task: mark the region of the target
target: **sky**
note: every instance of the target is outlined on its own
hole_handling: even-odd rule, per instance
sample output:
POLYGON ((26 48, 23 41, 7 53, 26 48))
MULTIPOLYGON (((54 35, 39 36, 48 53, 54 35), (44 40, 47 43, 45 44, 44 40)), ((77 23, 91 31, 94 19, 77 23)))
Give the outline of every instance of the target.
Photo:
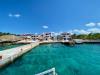
POLYGON ((91 32, 96 33, 100 33, 100 0, 0 0, 0 32, 7 32, 19 34, 28 33, 34 33, 51 32, 63 32, 78 33, 87 34, 91 32))

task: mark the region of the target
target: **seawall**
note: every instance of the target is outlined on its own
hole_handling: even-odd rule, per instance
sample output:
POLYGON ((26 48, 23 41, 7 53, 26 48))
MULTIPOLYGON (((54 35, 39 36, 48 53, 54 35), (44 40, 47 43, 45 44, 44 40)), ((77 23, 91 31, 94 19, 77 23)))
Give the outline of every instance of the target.
POLYGON ((1 68, 7 64, 14 61, 14 60, 24 54, 29 51, 33 48, 39 45, 39 43, 37 41, 36 43, 26 44, 28 45, 21 46, 14 48, 9 49, 1 51, 0 52, 0 68, 1 68))

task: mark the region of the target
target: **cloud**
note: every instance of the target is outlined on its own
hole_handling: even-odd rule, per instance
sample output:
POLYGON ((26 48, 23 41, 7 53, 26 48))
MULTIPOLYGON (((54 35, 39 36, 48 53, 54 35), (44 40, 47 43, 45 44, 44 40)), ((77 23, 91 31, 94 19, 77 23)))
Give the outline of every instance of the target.
POLYGON ((96 25, 96 23, 92 22, 89 23, 84 26, 91 27, 97 26, 96 25))
POLYGON ((73 30, 73 33, 84 34, 89 34, 90 32, 86 30, 82 29, 77 29, 73 30))
POLYGON ((18 18, 22 15, 18 14, 14 14, 13 16, 17 18, 18 18))
POLYGON ((14 16, 10 13, 10 14, 7 15, 10 17, 14 16))
POLYGON ((97 26, 100 26, 100 22, 99 23, 98 21, 97 26))
POLYGON ((42 27, 42 28, 47 29, 49 28, 47 27, 49 26, 45 25, 43 26, 42 27))
POLYGON ((81 29, 73 29, 75 30, 70 30, 69 33, 75 34, 73 33, 78 34, 89 34, 89 32, 85 30, 81 29))
POLYGON ((100 33, 100 28, 92 28, 90 29, 86 30, 90 32, 93 33, 100 33))
POLYGON ((74 29, 69 31, 69 33, 71 33, 74 34, 72 33, 79 34, 83 34, 96 33, 100 33, 100 28, 97 26, 100 26, 100 22, 95 23, 97 22, 93 23, 95 22, 91 22, 87 24, 84 26, 90 27, 92 28, 84 29, 74 29))
POLYGON ((90 28, 86 30, 82 29, 78 29, 70 30, 69 33, 81 34, 85 34, 94 33, 100 33, 100 28, 90 28))
POLYGON ((22 15, 18 14, 13 14, 11 13, 7 15, 10 17, 18 18, 22 15))
POLYGON ((75 33, 71 30, 70 30, 66 32, 70 33, 72 35, 75 33))

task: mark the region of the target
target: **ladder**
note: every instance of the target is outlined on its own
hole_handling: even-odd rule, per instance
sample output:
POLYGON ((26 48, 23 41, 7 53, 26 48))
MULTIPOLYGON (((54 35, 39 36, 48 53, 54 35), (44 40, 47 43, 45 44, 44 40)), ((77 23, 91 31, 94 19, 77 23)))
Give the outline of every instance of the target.
POLYGON ((50 69, 40 73, 34 75, 57 75, 56 71, 55 73, 55 68, 52 68, 50 69))

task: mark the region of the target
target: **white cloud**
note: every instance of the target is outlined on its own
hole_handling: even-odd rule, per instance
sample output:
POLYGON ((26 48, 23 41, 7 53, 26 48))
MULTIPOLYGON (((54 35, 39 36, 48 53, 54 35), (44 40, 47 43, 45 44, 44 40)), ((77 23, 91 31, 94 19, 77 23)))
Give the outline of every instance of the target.
POLYGON ((72 35, 75 33, 71 30, 67 32, 70 33, 72 35))
POLYGON ((45 25, 43 26, 42 27, 42 28, 47 29, 49 28, 47 27, 49 26, 45 25))
POLYGON ((7 15, 10 17, 14 16, 10 13, 10 14, 7 15))
POLYGON ((13 17, 18 18, 22 15, 18 14, 13 14, 12 13, 8 14, 9 17, 13 17))
POLYGON ((86 30, 82 29, 78 29, 70 30, 69 33, 74 33, 79 34, 83 34, 96 33, 100 33, 100 28, 91 28, 86 30))
POLYGON ((96 26, 96 23, 91 22, 85 25, 85 26, 89 27, 93 27, 96 26))
POLYGON ((59 33, 54 33, 55 36, 59 35, 59 33))
POLYGON ((89 34, 91 32, 84 30, 80 30, 79 33, 82 34, 89 34))
POLYGON ((98 21, 97 26, 100 26, 100 22, 99 23, 98 21))
POLYGON ((22 15, 18 14, 14 14, 13 16, 17 18, 18 18, 22 15))
POLYGON ((75 30, 70 30, 69 33, 74 34, 74 33, 79 34, 89 34, 91 32, 81 29, 73 29, 75 30))
POLYGON ((100 33, 100 28, 95 28, 98 26, 100 26, 100 22, 94 23, 95 22, 91 22, 87 24, 84 26, 90 27, 92 28, 87 29, 83 30, 85 29, 74 29, 69 31, 70 33, 83 34, 96 33, 100 33))
POLYGON ((90 32, 93 33, 100 33, 100 28, 92 28, 90 29, 86 30, 90 32))
POLYGON ((79 30, 78 29, 74 29, 73 32, 79 32, 79 30))
POLYGON ((35 33, 36 36, 38 33, 35 33))
POLYGON ((89 34, 90 32, 86 30, 82 29, 78 29, 80 30, 76 29, 74 30, 73 31, 80 34, 89 34))

